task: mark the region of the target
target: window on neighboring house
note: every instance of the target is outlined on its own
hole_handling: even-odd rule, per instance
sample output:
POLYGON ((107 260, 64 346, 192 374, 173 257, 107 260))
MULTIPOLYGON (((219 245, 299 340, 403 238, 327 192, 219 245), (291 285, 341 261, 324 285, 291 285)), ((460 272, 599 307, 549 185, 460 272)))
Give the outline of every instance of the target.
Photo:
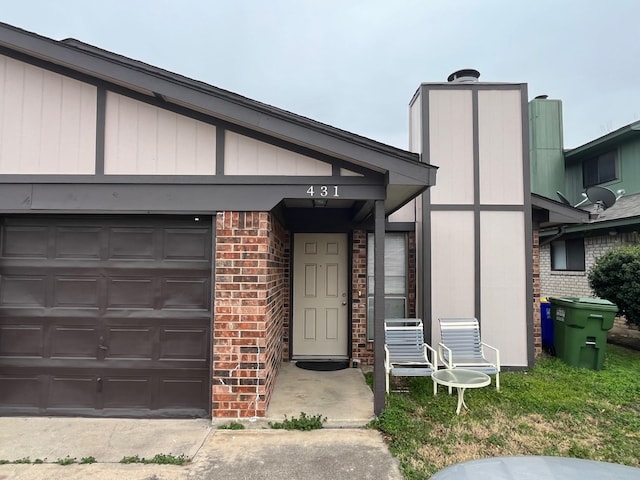
POLYGON ((584 239, 580 238, 568 240, 560 240, 551 242, 551 269, 563 271, 585 271, 584 239))
MULTIPOLYGON (((385 239, 385 318, 405 318, 407 314, 407 291, 408 261, 407 238, 406 233, 386 233, 385 239)), ((369 233, 367 247, 367 340, 373 340, 373 306, 374 284, 374 235, 369 233)))
POLYGON ((617 179, 617 155, 615 151, 611 151, 586 160, 582 162, 583 186, 587 187, 603 183, 617 179))

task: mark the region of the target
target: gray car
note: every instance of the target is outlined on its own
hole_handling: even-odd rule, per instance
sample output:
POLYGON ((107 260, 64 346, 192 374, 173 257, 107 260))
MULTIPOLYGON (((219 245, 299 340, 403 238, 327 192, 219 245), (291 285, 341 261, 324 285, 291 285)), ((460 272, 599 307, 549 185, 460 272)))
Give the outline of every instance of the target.
POLYGON ((640 480, 640 468, 604 462, 571 458, 540 456, 515 456, 513 457, 497 457, 471 461, 450 466, 433 475, 430 480, 543 480, 601 480, 605 479, 620 480, 640 480))

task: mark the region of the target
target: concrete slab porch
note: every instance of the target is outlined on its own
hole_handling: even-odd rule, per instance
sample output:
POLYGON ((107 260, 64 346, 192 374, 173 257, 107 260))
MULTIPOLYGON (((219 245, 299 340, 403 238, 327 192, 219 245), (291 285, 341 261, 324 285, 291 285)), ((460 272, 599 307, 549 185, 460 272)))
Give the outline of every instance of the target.
POLYGON ((367 425, 374 417, 373 404, 373 391, 366 385, 363 373, 359 368, 350 368, 329 372, 305 370, 297 367, 295 362, 283 362, 281 366, 272 397, 267 410, 266 421, 281 421, 285 418, 299 417, 302 411, 310 416, 319 415, 328 418, 325 427, 329 428, 360 427, 367 425))

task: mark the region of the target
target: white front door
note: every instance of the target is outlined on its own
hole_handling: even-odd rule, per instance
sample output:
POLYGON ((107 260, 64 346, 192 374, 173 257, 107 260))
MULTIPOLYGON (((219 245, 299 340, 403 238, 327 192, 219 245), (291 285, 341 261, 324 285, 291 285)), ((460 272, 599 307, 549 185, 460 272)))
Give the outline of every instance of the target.
POLYGON ((346 234, 296 234, 294 242, 293 333, 292 355, 293 359, 310 358, 348 358, 348 295, 347 288, 348 276, 347 264, 348 260, 347 247, 348 243, 346 234))

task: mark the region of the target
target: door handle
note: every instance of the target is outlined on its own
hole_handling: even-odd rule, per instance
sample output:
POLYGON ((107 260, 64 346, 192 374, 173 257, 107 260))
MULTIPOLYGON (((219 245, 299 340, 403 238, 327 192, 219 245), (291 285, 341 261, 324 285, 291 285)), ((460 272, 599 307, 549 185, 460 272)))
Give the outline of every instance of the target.
POLYGON ((102 377, 98 377, 97 380, 97 392, 100 393, 102 392, 103 388, 103 382, 102 377))

